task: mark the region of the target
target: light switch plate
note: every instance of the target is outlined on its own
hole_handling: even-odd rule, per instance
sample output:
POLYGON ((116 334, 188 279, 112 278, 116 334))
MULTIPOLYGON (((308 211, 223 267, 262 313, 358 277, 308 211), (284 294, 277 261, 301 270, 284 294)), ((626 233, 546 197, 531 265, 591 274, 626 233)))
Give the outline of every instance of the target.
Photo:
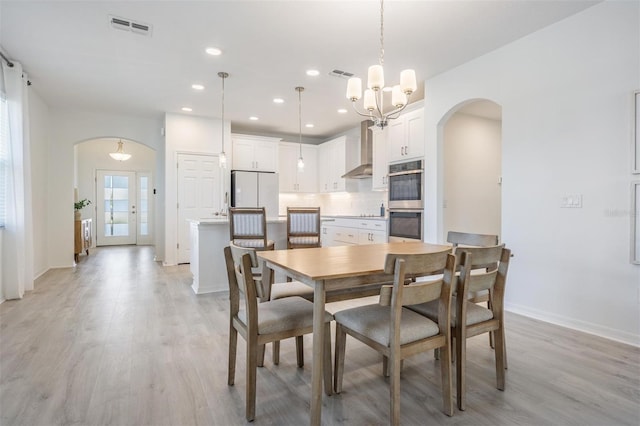
POLYGON ((569 194, 561 197, 561 208, 582 208, 582 194, 569 194))

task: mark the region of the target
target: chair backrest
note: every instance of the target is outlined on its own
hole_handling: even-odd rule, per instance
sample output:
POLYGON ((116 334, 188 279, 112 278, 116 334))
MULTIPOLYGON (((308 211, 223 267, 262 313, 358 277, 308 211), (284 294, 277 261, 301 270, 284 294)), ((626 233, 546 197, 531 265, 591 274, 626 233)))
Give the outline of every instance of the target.
POLYGON ((402 306, 424 303, 434 300, 438 300, 438 324, 441 335, 449 336, 451 300, 452 290, 456 283, 456 257, 449 252, 418 254, 388 254, 385 260, 385 273, 394 273, 394 284, 381 286, 379 305, 391 307, 390 338, 390 344, 394 344, 393 340, 399 336, 402 306), (436 280, 405 285, 407 276, 425 276, 435 273, 443 274, 436 280))
POLYGON ((263 240, 263 247, 267 247, 266 215, 264 207, 252 208, 236 208, 230 208, 229 213, 230 240, 237 243, 243 240, 263 240))
POLYGON ((251 254, 241 247, 233 247, 229 246, 224 248, 225 261, 226 265, 229 284, 230 313, 232 318, 237 317, 241 298, 244 302, 246 311, 247 325, 254 320, 257 325, 257 309, 258 297, 257 286, 251 271, 251 254))
POLYGON ((459 247, 455 253, 462 265, 459 279, 457 285, 457 294, 463 294, 468 296, 457 298, 460 300, 459 305, 466 303, 471 293, 488 290, 491 303, 490 309, 494 312, 494 318, 499 318, 502 314, 505 288, 510 256, 511 254, 510 250, 501 245, 490 247, 459 247), (486 265, 494 265, 487 269, 486 265), (473 269, 474 273, 470 273, 473 269))
POLYGON ((287 207, 287 238, 288 248, 292 248, 291 237, 294 237, 301 241, 301 245, 315 245, 320 246, 320 207, 287 207), (305 241, 305 237, 310 238, 308 241, 305 241))
POLYGON ((449 231, 447 235, 447 242, 451 243, 455 247, 460 245, 465 246, 474 246, 481 247, 494 246, 498 245, 499 239, 497 235, 487 234, 479 234, 459 232, 453 231, 449 231))
POLYGON ((266 268, 264 264, 257 259, 256 249, 239 246, 230 241, 229 245, 235 265, 241 265, 241 257, 245 255, 245 254, 249 256, 251 268, 252 268, 252 275, 255 282, 255 290, 258 297, 262 300, 266 300, 265 298, 267 289, 263 288, 267 285, 270 285, 273 277, 273 272, 270 268, 266 268), (259 276, 259 280, 255 279, 259 276))

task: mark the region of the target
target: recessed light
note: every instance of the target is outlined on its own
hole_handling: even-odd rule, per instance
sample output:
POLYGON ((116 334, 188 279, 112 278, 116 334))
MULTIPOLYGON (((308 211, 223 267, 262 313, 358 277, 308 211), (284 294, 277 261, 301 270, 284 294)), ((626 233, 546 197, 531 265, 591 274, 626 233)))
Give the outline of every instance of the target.
POLYGON ((320 74, 318 70, 312 69, 310 69, 306 71, 306 74, 309 76, 318 76, 320 74))
POLYGON ((203 85, 199 84, 193 84, 191 87, 196 90, 204 90, 205 87, 203 85))
POLYGON ((342 109, 338 109, 337 112, 341 114, 344 114, 348 112, 347 109, 341 108, 342 109))
POLYGON ((281 104, 284 103, 284 99, 280 98, 275 98, 274 97, 273 102, 277 104, 281 104))
POLYGON ((305 124, 305 127, 308 128, 313 128, 314 126, 314 124, 310 123, 305 124))
POLYGON ((188 107, 182 107, 181 110, 187 112, 192 112, 192 108, 188 107))
POLYGON ((260 120, 259 119, 259 118, 255 116, 251 116, 250 115, 249 120, 254 121, 260 120))
POLYGON ((215 56, 221 55, 222 51, 220 49, 212 47, 206 48, 206 53, 215 56))

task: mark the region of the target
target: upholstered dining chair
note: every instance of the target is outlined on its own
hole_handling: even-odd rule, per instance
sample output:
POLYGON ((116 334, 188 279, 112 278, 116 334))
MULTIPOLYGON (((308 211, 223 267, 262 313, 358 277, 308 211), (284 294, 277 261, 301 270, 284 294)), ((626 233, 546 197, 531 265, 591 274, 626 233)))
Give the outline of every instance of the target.
POLYGON ((287 249, 317 247, 321 247, 320 232, 320 207, 287 207, 287 249))
POLYGON ((390 375, 390 423, 396 425, 400 422, 400 372, 402 360, 415 354, 437 348, 441 349, 442 358, 440 362, 442 386, 443 410, 450 417, 453 413, 453 409, 450 346, 450 307, 452 287, 456 280, 456 257, 448 252, 440 253, 401 255, 389 254, 385 261, 385 272, 394 274, 394 285, 386 285, 381 288, 379 304, 367 305, 339 311, 334 314, 336 322, 334 388, 337 394, 342 391, 346 341, 347 334, 370 346, 389 359, 390 375), (409 304, 432 301, 439 307, 439 314, 436 322, 405 308, 409 304), (435 271, 443 271, 442 277, 436 280, 409 285, 405 285, 407 275, 426 275, 435 271))
MULTIPOLYGON (((251 271, 251 255, 243 248, 229 246, 224 248, 224 253, 229 284, 230 317, 229 344, 228 385, 234 385, 235 377, 237 342, 237 335, 240 334, 246 341, 246 419, 250 421, 254 420, 256 407, 256 380, 259 348, 270 342, 291 337, 301 340, 302 335, 311 333, 313 328, 313 304, 306 300, 298 297, 291 297, 259 303, 257 287, 251 271)), ((324 369, 325 394, 331 395, 331 357, 330 328, 327 324, 325 328, 324 369)), ((331 314, 325 311, 324 316, 325 323, 331 322, 333 318, 331 314)))
POLYGON ((273 250, 275 245, 274 241, 267 239, 267 234, 266 215, 264 207, 254 208, 239 207, 229 208, 229 217, 230 239, 232 243, 238 246, 260 250, 273 250))
MULTIPOLYGON (((457 283, 456 295, 452 299, 452 310, 451 325, 455 342, 457 402, 458 408, 463 411, 466 407, 466 339, 483 333, 494 332, 495 345, 495 361, 497 387, 500 391, 505 389, 505 368, 506 352, 503 304, 506 280, 510 256, 510 250, 501 246, 492 247, 459 247, 456 254, 462 267, 457 283), (469 294, 481 290, 487 290, 490 295, 491 304, 487 308, 469 301, 469 294), (486 269, 483 265, 493 264, 494 268, 486 269)), ((439 319, 440 308, 432 302, 409 306, 411 310, 421 314, 433 320, 439 319)))

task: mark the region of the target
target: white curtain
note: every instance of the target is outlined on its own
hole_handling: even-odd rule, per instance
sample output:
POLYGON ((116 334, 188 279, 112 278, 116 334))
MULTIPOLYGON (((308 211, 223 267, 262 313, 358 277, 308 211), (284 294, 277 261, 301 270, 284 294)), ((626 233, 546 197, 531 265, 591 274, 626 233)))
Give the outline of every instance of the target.
POLYGON ((3 268, 3 291, 5 299, 18 299, 23 297, 25 291, 33 290, 33 236, 31 172, 31 156, 29 132, 29 119, 27 74, 23 72, 21 64, 14 62, 14 67, 9 67, 2 61, 2 79, 7 100, 9 123, 9 137, 7 189, 7 208, 5 229, 3 239, 3 268))

